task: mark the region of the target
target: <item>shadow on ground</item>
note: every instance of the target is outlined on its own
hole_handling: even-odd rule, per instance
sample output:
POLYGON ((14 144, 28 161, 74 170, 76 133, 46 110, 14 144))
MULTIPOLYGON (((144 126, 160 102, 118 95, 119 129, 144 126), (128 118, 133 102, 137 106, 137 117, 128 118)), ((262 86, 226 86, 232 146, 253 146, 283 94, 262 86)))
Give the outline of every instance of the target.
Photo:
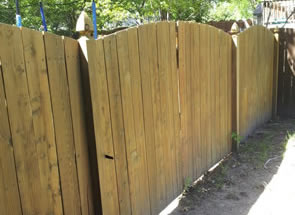
POLYGON ((295 120, 281 120, 279 121, 271 121, 262 128, 255 131, 246 142, 241 145, 239 154, 234 154, 228 158, 212 172, 205 175, 204 179, 193 186, 188 188, 181 199, 179 205, 171 214, 176 215, 184 214, 191 215, 252 215, 257 214, 261 215, 272 214, 294 214, 295 208, 291 211, 285 207, 286 201, 293 201, 295 204, 295 182, 291 182, 290 179, 295 180, 295 154, 288 156, 288 163, 284 164, 284 171, 280 171, 282 162, 285 156, 286 146, 291 144, 289 148, 295 152, 295 125, 295 120), (284 202, 280 201, 288 190, 288 186, 290 186, 289 198, 284 202), (287 142, 293 138, 294 142, 293 144, 287 142), (285 185, 286 191, 279 189, 285 185), (272 204, 278 205, 276 208, 272 208, 272 204))

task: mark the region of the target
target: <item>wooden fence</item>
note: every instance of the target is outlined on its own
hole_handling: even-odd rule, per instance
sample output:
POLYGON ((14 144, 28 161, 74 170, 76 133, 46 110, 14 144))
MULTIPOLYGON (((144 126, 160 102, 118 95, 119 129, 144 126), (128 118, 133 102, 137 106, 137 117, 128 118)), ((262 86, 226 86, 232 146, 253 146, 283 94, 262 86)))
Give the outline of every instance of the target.
POLYGON ((295 43, 294 38, 295 34, 294 29, 280 29, 279 36, 279 72, 278 79, 279 77, 278 84, 278 115, 284 117, 295 117, 295 43))
POLYGON ((189 22, 159 22, 125 30, 87 43, 88 56, 84 57, 77 41, 46 33, 0 24, 0 214, 101 214, 132 214, 157 214, 177 196, 181 193, 184 187, 199 177, 231 151, 231 135, 233 131, 246 137, 252 130, 270 118, 272 113, 275 61, 274 36, 263 27, 254 27, 238 35, 237 44, 234 43, 231 36, 211 26, 189 22))
POLYGON ((186 181, 196 179, 218 161, 231 151, 231 89, 232 41, 230 36, 223 32, 207 25, 180 22, 178 29, 179 71, 177 66, 176 31, 176 23, 160 22, 126 30, 99 40, 88 42, 89 66, 91 91, 93 106, 103 212, 107 214, 157 214, 174 198, 180 194, 186 181))
POLYGON ((256 128, 260 126, 267 121, 271 119, 272 115, 273 101, 273 93, 274 59, 275 58, 274 51, 274 35, 267 29, 261 26, 255 26, 238 35, 237 41, 237 108, 237 133, 244 139, 256 128))
POLYGON ((99 203, 95 202, 94 195, 100 196, 92 187, 90 164, 88 153, 85 119, 84 115, 81 85, 79 55, 79 43, 71 38, 64 38, 52 34, 33 31, 25 28, 21 29, 6 25, 0 24, 0 118, 0 214, 95 214, 94 207, 99 203))

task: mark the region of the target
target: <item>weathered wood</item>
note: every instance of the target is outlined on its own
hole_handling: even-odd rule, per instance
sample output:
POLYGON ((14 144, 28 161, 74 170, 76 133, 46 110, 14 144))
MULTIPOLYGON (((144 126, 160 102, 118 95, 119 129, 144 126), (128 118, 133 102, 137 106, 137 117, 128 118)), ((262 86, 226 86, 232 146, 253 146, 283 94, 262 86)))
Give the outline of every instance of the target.
POLYGON ((47 73, 45 52, 42 32, 34 31, 23 27, 22 31, 22 35, 24 51, 24 55, 27 75, 29 94, 32 111, 32 115, 35 138, 38 141, 36 147, 38 156, 38 160, 40 172, 41 190, 39 190, 39 194, 44 196, 44 201, 46 202, 43 206, 46 213, 63 214, 62 202, 61 198, 58 163, 57 159, 55 137, 52 112, 51 104, 50 91, 48 83, 48 77, 47 73))
POLYGON ((25 67, 24 55, 22 42, 21 30, 18 28, 2 24, 0 26, 0 47, 1 45, 0 54, 4 83, 8 109, 9 121, 11 130, 13 146, 15 154, 15 161, 23 214, 39 214, 46 213, 46 197, 44 191, 42 188, 38 158, 38 152, 36 146, 39 140, 35 139, 32 114, 33 113, 30 101, 29 92, 25 67))
POLYGON ((64 214, 81 214, 81 206, 77 171, 75 151, 75 143, 72 120, 70 99, 68 83, 66 70, 64 44, 62 37, 54 35, 46 32, 44 36, 45 42, 46 55, 50 89, 51 89, 51 97, 53 114, 58 158, 60 171, 61 187, 64 210, 64 214))
POLYGON ((140 68, 142 84, 142 93, 143 99, 144 117, 146 140, 147 160, 149 175, 150 201, 152 214, 158 214, 165 206, 166 202, 165 179, 165 175, 163 169, 163 149, 161 143, 161 132, 160 128, 161 124, 160 118, 161 110, 159 89, 160 91, 158 72, 158 59, 156 51, 157 49, 156 26, 157 25, 151 24, 138 27, 138 35, 140 64, 140 68))
POLYGON ((117 186, 116 175, 115 156, 112 136, 112 132, 110 110, 107 81, 105 60, 104 53, 103 40, 98 40, 96 41, 87 41, 87 45, 89 65, 89 75, 91 91, 94 126, 96 136, 97 155, 97 159, 99 171, 99 178, 101 195, 102 209, 103 214, 119 214, 119 203, 117 186))
MULTIPOLYGON (((119 68, 117 56, 117 43, 115 35, 112 35, 107 37, 103 40, 104 44, 105 55, 105 59, 107 75, 107 79, 109 94, 110 105, 110 109, 112 128, 115 159, 117 180, 118 194, 120 210, 120 214, 131 214, 131 209, 129 187, 128 174, 127 170, 126 147, 125 141, 124 126, 124 122, 129 119, 124 120, 123 116, 122 103, 123 98, 121 94, 120 83, 119 68)), ((134 182, 134 178, 129 177, 130 178, 130 182, 134 182)), ((133 163, 128 166, 131 170, 133 163)), ((128 145, 129 143, 127 140, 126 142, 128 145)), ((130 111, 129 114, 133 114, 130 111)), ((139 192, 137 189, 137 195, 139 192)))
POLYGON ((273 74, 274 44, 274 38, 272 32, 261 26, 256 26, 249 29, 242 33, 238 36, 237 61, 237 80, 238 102, 237 100, 239 114, 238 127, 238 134, 242 136, 244 140, 255 128, 260 126, 271 118, 272 113, 273 81, 273 74))
POLYGON ((0 120, 1 118, 0 127, 0 203, 1 213, 6 214, 12 214, 21 215, 22 213, 19 191, 16 172, 13 145, 9 123, 7 109, 6 96, 4 90, 1 65, 0 61, 0 120))
POLYGON ((91 172, 91 162, 89 148, 91 143, 87 137, 87 128, 85 115, 86 109, 83 98, 83 92, 81 74, 80 68, 79 43, 75 40, 68 38, 64 38, 64 42, 65 56, 67 75, 71 108, 71 114, 73 126, 73 130, 75 146, 77 169, 78 177, 79 189, 81 204, 81 208, 82 214, 95 214, 94 198, 94 191, 92 182, 91 177, 92 177, 91 172))
POLYGON ((176 173, 175 168, 176 164, 175 157, 175 138, 173 130, 174 129, 173 120, 173 107, 172 92, 171 67, 169 55, 171 52, 170 48, 169 39, 167 39, 167 35, 169 37, 170 32, 169 23, 167 22, 158 22, 157 25, 158 56, 159 71, 160 81, 160 86, 162 117, 162 133, 165 152, 164 154, 166 167, 166 188, 167 202, 171 202, 176 194, 176 189, 177 185, 176 180, 176 173))

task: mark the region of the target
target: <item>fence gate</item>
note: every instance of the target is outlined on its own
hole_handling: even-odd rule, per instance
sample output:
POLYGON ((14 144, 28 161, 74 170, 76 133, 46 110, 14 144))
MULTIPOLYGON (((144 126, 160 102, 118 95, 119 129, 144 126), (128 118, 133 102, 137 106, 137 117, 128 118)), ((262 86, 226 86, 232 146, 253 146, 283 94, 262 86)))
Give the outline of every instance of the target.
POLYGON ((230 36, 220 30, 209 26, 186 22, 180 22, 178 27, 175 22, 160 22, 129 29, 88 43, 90 81, 97 149, 103 214, 157 214, 183 190, 184 184, 197 178, 230 151, 231 117, 231 51, 232 41, 230 36), (180 52, 177 56, 177 47, 180 52))
POLYGON ((238 46, 237 51, 237 122, 239 135, 245 138, 256 128, 272 118, 273 81, 274 71, 273 64, 274 66, 274 36, 271 31, 261 26, 255 26, 238 35, 237 46, 238 46))

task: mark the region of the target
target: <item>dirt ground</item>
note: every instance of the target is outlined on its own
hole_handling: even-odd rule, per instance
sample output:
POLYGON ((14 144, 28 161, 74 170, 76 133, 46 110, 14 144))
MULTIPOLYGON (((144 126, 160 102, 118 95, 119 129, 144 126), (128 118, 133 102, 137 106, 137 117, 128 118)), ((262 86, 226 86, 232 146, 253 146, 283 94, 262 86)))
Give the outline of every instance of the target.
POLYGON ((258 129, 254 133, 246 142, 241 144, 239 154, 233 154, 211 172, 208 172, 200 182, 193 186, 188 188, 181 198, 178 207, 170 214, 175 215, 251 215, 295 215, 295 120, 284 120, 272 121, 268 123, 262 128, 258 129))

